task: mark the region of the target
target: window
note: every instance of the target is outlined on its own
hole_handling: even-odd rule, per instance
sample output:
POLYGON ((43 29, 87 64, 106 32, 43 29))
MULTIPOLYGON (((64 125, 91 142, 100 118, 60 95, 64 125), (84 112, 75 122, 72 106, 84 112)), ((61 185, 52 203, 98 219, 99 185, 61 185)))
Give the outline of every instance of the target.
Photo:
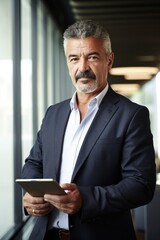
POLYGON ((48 86, 47 93, 48 98, 47 100, 47 104, 48 106, 52 104, 53 104, 53 94, 54 90, 53 87, 54 89, 53 82, 53 63, 54 65, 53 60, 53 47, 52 30, 53 26, 51 18, 48 17, 47 31, 48 35, 47 50, 47 54, 48 52, 47 57, 47 88, 48 86))
POLYGON ((153 136, 155 152, 158 156, 160 159, 160 136, 159 132, 160 112, 159 108, 160 109, 159 105, 160 101, 159 93, 160 83, 160 77, 159 72, 152 80, 142 86, 142 88, 134 95, 133 95, 131 99, 136 102, 140 104, 145 105, 149 110, 150 115, 151 129, 153 136))
POLYGON ((38 18, 37 26, 38 30, 37 31, 38 39, 37 37, 38 44, 37 42, 38 47, 38 51, 37 66, 37 80, 38 98, 38 128, 40 127, 42 119, 44 115, 45 108, 44 107, 44 68, 43 59, 44 47, 43 30, 43 6, 41 2, 39 2, 38 7, 37 20, 38 18))
POLYGON ((0 214, 1 218, 0 225, 0 237, 13 226, 14 222, 14 191, 13 193, 14 185, 13 176, 14 172, 13 161, 13 104, 13 73, 12 69, 13 65, 12 56, 12 0, 7 0, 5 1, 1 1, 0 10, 0 14, 2 21, 0 21, 0 31, 1 35, 0 40, 0 97, 0 115, 1 113, 0 122, 0 160, 2 168, 1 169, 1 179, 0 183, 1 195, 0 214), (10 217, 5 221, 6 216, 10 217), (7 199, 7 205, 5 204, 7 199))
POLYGON ((21 40, 22 44, 21 57, 22 55, 21 62, 21 102, 22 124, 22 156, 23 162, 25 159, 28 155, 33 142, 33 134, 32 117, 32 113, 33 109, 32 104, 32 68, 31 47, 31 8, 30 1, 28 0, 25 0, 21 1, 21 27, 21 40))

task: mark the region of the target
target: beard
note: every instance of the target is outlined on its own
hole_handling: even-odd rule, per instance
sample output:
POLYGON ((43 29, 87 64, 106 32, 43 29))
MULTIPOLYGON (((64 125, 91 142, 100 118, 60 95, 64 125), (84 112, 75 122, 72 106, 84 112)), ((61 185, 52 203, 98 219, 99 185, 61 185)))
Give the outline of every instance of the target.
POLYGON ((98 85, 97 84, 96 76, 95 75, 92 71, 87 70, 83 72, 80 72, 80 73, 76 75, 76 82, 75 86, 77 91, 83 93, 91 93, 95 91, 96 90, 98 85), (84 78, 88 78, 80 81, 77 81, 82 78, 82 79, 84 78))
POLYGON ((77 91, 83 93, 90 93, 94 92, 97 88, 97 81, 95 80, 85 80, 80 83, 77 82, 75 86, 77 91))

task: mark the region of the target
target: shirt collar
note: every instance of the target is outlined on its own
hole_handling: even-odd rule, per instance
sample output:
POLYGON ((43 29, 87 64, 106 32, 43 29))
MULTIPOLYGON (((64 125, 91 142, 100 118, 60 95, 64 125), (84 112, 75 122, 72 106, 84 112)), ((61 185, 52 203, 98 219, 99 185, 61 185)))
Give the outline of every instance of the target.
MULTIPOLYGON (((88 106, 92 106, 93 104, 97 104, 98 108, 100 105, 100 104, 107 92, 109 87, 108 84, 108 82, 106 86, 96 97, 95 97, 90 101, 88 106)), ((70 106, 71 110, 75 109, 76 111, 77 107, 76 95, 76 91, 75 91, 72 97, 70 102, 70 106)))

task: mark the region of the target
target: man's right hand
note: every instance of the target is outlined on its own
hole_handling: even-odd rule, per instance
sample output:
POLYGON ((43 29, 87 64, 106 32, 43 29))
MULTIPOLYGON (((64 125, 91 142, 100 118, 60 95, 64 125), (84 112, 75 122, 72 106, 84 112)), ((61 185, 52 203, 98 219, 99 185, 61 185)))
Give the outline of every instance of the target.
POLYGON ((26 193, 23 197, 23 205, 26 210, 30 216, 31 215, 38 216, 42 216, 48 214, 53 208, 53 206, 49 203, 45 201, 43 197, 34 197, 32 196, 28 193, 26 193))

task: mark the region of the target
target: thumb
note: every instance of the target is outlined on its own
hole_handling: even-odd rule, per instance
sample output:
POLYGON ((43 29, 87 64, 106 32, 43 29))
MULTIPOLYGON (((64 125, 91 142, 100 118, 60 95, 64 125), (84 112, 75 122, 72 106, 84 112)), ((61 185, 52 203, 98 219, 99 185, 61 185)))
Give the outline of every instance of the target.
POLYGON ((77 188, 76 184, 72 183, 71 184, 69 183, 64 183, 66 184, 62 184, 61 187, 65 190, 73 191, 74 190, 77 188))

